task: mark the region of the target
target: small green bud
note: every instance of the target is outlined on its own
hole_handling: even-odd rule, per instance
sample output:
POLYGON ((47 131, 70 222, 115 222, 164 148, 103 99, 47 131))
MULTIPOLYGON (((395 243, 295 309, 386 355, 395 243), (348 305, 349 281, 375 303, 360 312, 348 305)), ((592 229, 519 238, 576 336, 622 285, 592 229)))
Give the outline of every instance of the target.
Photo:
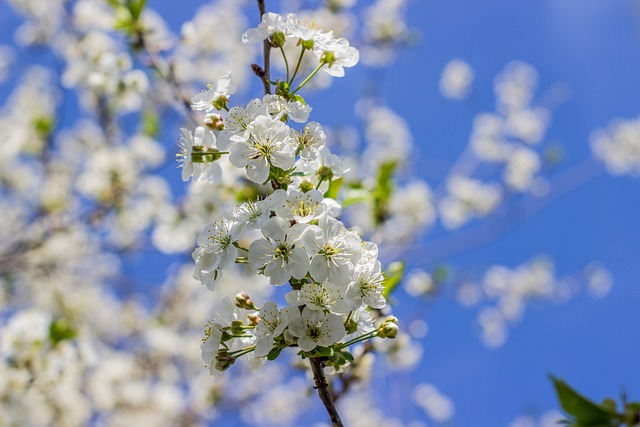
POLYGON ((388 315, 385 321, 393 323, 397 325, 399 324, 398 318, 392 315, 388 315))
POLYGON ((397 324, 390 322, 386 322, 378 328, 378 336, 382 338, 387 338, 391 339, 396 338, 397 335, 399 331, 399 328, 397 324))
POLYGON ((285 45, 286 38, 283 32, 279 31, 280 32, 274 32, 269 38, 269 40, 274 47, 279 48, 285 45))
POLYGON ((398 319, 393 315, 387 317, 380 327, 378 329, 378 336, 382 338, 387 338, 391 339, 396 338, 399 331, 398 323, 398 319))

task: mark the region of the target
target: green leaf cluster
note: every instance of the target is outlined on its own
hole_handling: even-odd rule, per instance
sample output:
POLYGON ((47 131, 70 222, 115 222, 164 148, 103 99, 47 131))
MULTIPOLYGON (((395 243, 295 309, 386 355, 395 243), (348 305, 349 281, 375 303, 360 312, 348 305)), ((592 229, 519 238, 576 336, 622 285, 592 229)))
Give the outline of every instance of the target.
POLYGON ((625 425, 629 427, 640 425, 640 403, 636 402, 627 402, 625 397, 623 397, 622 405, 623 409, 622 413, 617 412, 615 400, 610 398, 604 399, 602 403, 598 404, 580 394, 561 379, 551 375, 550 378, 553 384, 561 406, 570 417, 562 423, 572 427, 604 427, 621 426, 625 425))

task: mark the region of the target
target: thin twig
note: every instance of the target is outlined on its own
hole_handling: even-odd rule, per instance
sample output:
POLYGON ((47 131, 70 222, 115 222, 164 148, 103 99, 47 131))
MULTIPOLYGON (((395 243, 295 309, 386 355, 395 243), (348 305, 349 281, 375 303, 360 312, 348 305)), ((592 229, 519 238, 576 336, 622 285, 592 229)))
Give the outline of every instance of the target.
POLYGON ((332 396, 329 390, 329 387, 323 369, 323 361, 319 358, 309 358, 310 362, 315 384, 320 398, 322 401, 329 415, 333 427, 344 427, 336 407, 332 396))
MULTIPOLYGON (((270 59, 271 43, 269 39, 265 39, 263 43, 263 47, 264 65, 262 69, 263 73, 261 77, 264 86, 265 94, 271 94, 270 79, 270 59)), ((262 21, 262 18, 265 13, 265 5, 264 0, 257 0, 259 8, 260 14, 260 18, 262 21)))

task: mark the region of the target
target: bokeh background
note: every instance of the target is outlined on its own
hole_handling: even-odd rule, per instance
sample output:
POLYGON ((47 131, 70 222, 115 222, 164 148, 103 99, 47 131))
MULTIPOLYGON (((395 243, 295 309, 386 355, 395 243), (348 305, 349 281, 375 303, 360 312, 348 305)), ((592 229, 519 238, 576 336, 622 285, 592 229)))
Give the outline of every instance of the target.
MULTIPOLYGON (((413 372, 377 373, 375 393, 392 413, 407 422, 425 417, 419 408, 405 405, 412 387, 419 382, 432 383, 456 405, 453 417, 441 425, 454 426, 509 426, 518 416, 529 415, 537 419, 547 411, 559 409, 547 374, 552 373, 566 379, 579 390, 596 399, 618 395, 623 387, 633 399, 640 397, 640 372, 635 365, 640 349, 638 310, 640 302, 640 181, 628 176, 612 176, 592 157, 589 141, 594 130, 607 127, 615 118, 634 119, 640 112, 640 11, 637 0, 521 0, 454 0, 416 0, 407 2, 407 24, 413 31, 410 45, 398 49, 394 63, 383 68, 355 67, 326 90, 310 96, 314 120, 343 129, 359 122, 352 101, 365 94, 378 97, 407 122, 416 145, 405 173, 419 176, 438 189, 469 142, 475 115, 495 110, 494 77, 513 60, 525 61, 537 70, 539 78, 534 98, 553 104, 551 121, 543 144, 562 153, 561 160, 545 171, 551 188, 543 197, 515 196, 489 219, 479 220, 460 230, 449 230, 436 223, 417 241, 388 252, 389 259, 399 254, 407 261, 407 270, 447 268, 450 286, 425 296, 413 296, 402 290, 395 295, 395 310, 407 324, 418 318, 426 321, 428 331, 423 339, 423 357, 413 372), (595 261, 607 267, 614 279, 612 290, 599 299, 580 291, 566 303, 543 301, 529 303, 520 321, 508 326, 508 339, 496 348, 484 344, 480 336, 477 306, 467 308, 459 302, 458 287, 463 281, 480 281, 485 271, 495 264, 515 268, 542 254, 552 260, 557 276, 582 282, 584 267, 595 261), (442 97, 438 85, 445 65, 456 57, 468 62, 474 74, 471 92, 465 100, 456 101, 442 97)), ((182 257, 148 254, 125 259, 126 274, 138 280, 137 291, 143 293, 164 279, 170 266, 182 257)), ((150 0, 148 5, 158 11, 172 31, 179 33, 181 26, 203 2, 150 0)), ((21 17, 5 2, 0 3, 0 45, 12 45, 21 17)), ((17 71, 34 62, 59 69, 55 55, 38 48, 20 48, 14 66, 17 71)), ((186 190, 173 163, 161 171, 177 195, 186 190)), ((4 103, 19 75, 14 74, 0 86, 0 102, 4 103)), ((177 128, 162 131, 163 146, 173 147, 178 134, 177 128)), ((71 124, 79 105, 72 99, 65 108, 65 116, 71 124)), ((259 84, 242 91, 243 97, 260 96, 259 84)), ((231 414, 218 425, 240 425, 239 419, 231 414)), ((353 10, 357 14, 370 3, 360 0, 353 10)), ((269 8, 286 11, 286 6, 267 1, 269 8)))

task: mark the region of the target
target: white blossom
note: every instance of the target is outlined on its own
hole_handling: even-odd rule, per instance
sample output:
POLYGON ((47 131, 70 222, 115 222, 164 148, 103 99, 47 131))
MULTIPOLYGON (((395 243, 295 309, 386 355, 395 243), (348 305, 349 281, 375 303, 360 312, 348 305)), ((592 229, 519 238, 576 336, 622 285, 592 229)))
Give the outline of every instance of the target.
POLYGON ((337 285, 346 286, 352 281, 355 266, 360 258, 362 250, 361 240, 355 232, 347 230, 341 222, 328 216, 320 218, 318 225, 310 225, 302 234, 301 239, 311 258, 311 262, 309 272, 314 279, 319 282, 327 280, 337 285))
POLYGON ((236 142, 231 146, 229 159, 234 166, 241 167, 246 167, 249 179, 257 183, 264 183, 269 176, 270 166, 274 166, 284 170, 290 169, 293 165, 295 160, 295 153, 290 143, 289 128, 282 122, 266 116, 258 116, 248 127, 251 136, 249 141, 236 142))
POLYGON ((292 225, 285 219, 276 216, 269 219, 263 224, 261 231, 265 238, 254 241, 249 248, 249 265, 256 270, 263 268, 265 276, 269 277, 271 285, 281 285, 289 281, 291 277, 301 279, 307 274, 309 267, 309 258, 299 239, 304 226, 300 224, 292 225))
POLYGON ((244 231, 246 225, 223 218, 223 219, 208 226, 203 231, 198 237, 197 242, 199 246, 193 251, 192 256, 196 264, 196 268, 193 277, 213 291, 213 285, 220 279, 222 271, 229 268, 235 262, 237 254, 237 249, 233 244, 240 238, 244 231))
POLYGON ((289 323, 290 318, 294 317, 299 314, 297 307, 286 307, 282 310, 279 310, 274 302, 269 301, 263 305, 260 311, 260 321, 256 327, 255 331, 256 339, 255 357, 266 357, 273 347, 273 338, 282 334, 289 323))
POLYGON ((321 311, 315 310, 305 307, 300 315, 290 320, 289 325, 289 330, 292 335, 298 338, 298 345, 301 350, 306 351, 312 351, 318 346, 327 347, 336 343, 344 337, 345 331, 342 321, 342 317, 331 313, 326 314, 321 311))
POLYGON ((328 311, 337 314, 346 314, 351 310, 343 298, 345 293, 345 288, 326 281, 321 283, 305 283, 300 290, 295 290, 290 292, 285 295, 286 301, 293 306, 300 306, 304 305, 312 310, 328 311))
POLYGON ((262 17, 261 23, 259 24, 257 28, 253 28, 248 30, 242 34, 242 43, 256 43, 261 42, 276 33, 280 33, 284 34, 286 27, 281 15, 271 12, 267 12, 262 17))
POLYGON ((208 89, 199 93, 192 98, 192 106, 191 104, 192 110, 205 111, 207 114, 225 107, 230 95, 235 93, 236 89, 231 76, 231 71, 208 85, 208 89))
POLYGON ((345 300, 353 301, 352 306, 358 307, 363 303, 373 308, 380 309, 386 305, 386 301, 382 293, 384 289, 384 284, 385 280, 381 270, 381 263, 376 260, 372 262, 364 264, 358 264, 355 268, 353 282, 350 284, 345 296, 345 300))
POLYGON ((197 181, 204 181, 213 184, 218 184, 221 182, 222 170, 220 166, 216 161, 220 155, 216 145, 216 138, 214 133, 202 127, 197 127, 193 135, 188 129, 181 128, 182 135, 179 142, 180 152, 177 156, 179 162, 179 166, 183 168, 182 173, 182 177, 183 181, 188 181, 190 177, 197 181))

